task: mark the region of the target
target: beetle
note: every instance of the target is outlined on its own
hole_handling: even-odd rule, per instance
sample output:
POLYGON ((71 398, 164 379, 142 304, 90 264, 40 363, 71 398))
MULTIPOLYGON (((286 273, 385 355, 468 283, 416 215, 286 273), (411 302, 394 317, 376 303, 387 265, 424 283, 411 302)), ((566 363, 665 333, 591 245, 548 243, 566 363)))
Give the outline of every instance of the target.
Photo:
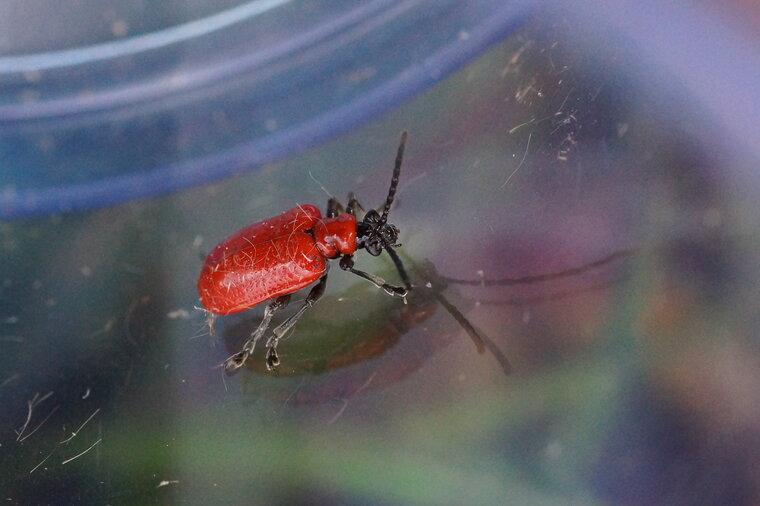
POLYGON ((201 302, 208 314, 211 329, 215 316, 241 312, 270 299, 260 323, 240 350, 223 362, 224 370, 231 374, 243 365, 267 330, 274 315, 288 305, 291 294, 316 282, 298 310, 273 330, 267 341, 266 365, 269 371, 280 365, 276 346, 303 314, 318 301, 325 291, 329 265, 328 260, 339 259, 340 268, 362 277, 392 296, 405 299, 412 286, 403 264, 396 252, 399 229, 386 221, 397 190, 407 136, 404 130, 398 147, 390 186, 382 211, 372 210, 365 213, 361 221, 357 221, 357 210, 365 212, 354 195, 350 194, 346 208, 333 197, 329 198, 325 217, 314 205, 299 205, 275 217, 252 224, 238 231, 218 244, 205 259, 197 284, 201 302), (404 286, 390 284, 378 276, 354 268, 354 253, 362 248, 374 257, 387 251, 399 274, 404 286))

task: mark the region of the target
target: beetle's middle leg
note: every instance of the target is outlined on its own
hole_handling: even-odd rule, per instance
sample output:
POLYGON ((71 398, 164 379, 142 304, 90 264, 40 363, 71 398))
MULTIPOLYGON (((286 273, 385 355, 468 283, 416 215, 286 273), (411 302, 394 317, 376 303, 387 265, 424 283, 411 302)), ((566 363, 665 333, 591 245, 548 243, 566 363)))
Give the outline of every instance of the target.
POLYGON ((316 285, 311 289, 304 302, 297 312, 292 315, 279 325, 273 329, 273 335, 267 340, 267 356, 266 361, 268 370, 271 370, 279 365, 279 359, 276 349, 279 342, 297 322, 307 309, 311 307, 321 298, 325 291, 327 278, 327 271, 321 277, 316 285))
POLYGON ((226 373, 233 373, 243 365, 247 359, 253 352, 257 341, 262 337, 269 325, 274 314, 288 305, 290 298, 290 293, 276 298, 271 303, 266 306, 263 317, 258 327, 254 330, 249 338, 244 344, 241 350, 224 361, 223 365, 226 373))

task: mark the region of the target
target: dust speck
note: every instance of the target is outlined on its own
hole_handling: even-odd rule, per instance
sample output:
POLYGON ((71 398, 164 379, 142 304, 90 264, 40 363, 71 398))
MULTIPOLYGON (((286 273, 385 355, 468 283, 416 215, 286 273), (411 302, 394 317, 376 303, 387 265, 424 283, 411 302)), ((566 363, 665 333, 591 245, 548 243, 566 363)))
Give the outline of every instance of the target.
POLYGON ((113 22, 111 26, 111 30, 114 36, 119 37, 123 37, 127 35, 129 30, 128 24, 123 20, 118 20, 113 22))
POLYGON ((173 310, 167 313, 167 317, 170 319, 189 319, 190 317, 190 313, 186 309, 180 308, 179 309, 173 310))

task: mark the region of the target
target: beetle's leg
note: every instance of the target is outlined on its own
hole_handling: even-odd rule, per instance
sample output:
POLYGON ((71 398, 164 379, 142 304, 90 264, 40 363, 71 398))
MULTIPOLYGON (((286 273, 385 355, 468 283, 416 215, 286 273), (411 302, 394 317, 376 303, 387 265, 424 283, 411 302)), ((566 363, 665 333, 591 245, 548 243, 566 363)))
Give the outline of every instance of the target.
POLYGON ((366 213, 365 209, 361 205, 358 200, 355 196, 353 192, 348 194, 348 198, 347 211, 349 214, 356 215, 356 209, 360 210, 364 214, 366 213))
POLYGON ((407 290, 411 290, 412 288, 411 282, 402 261, 394 250, 390 246, 383 249, 388 253, 392 260, 407 290))
POLYGON ((332 217, 336 217, 344 213, 344 208, 342 204, 334 197, 330 197, 328 201, 326 215, 328 218, 332 217))
POLYGON ((224 361, 223 365, 226 373, 233 373, 243 365, 247 359, 252 354, 257 342, 262 336, 268 327, 274 314, 281 309, 287 306, 290 298, 289 294, 278 297, 266 306, 263 317, 259 325, 244 344, 241 350, 224 361))
POLYGON ((314 287, 310 291, 300 309, 278 326, 273 329, 273 335, 267 340, 267 368, 271 370, 279 365, 279 360, 276 349, 279 342, 297 322, 307 309, 311 307, 321 298, 325 291, 327 278, 327 272, 325 272, 314 287))
POLYGON ((341 269, 349 271, 369 281, 378 287, 383 289, 387 293, 393 296, 406 297, 409 291, 407 288, 386 283, 383 279, 376 275, 359 270, 353 268, 354 264, 353 255, 344 255, 340 261, 340 265, 341 269))

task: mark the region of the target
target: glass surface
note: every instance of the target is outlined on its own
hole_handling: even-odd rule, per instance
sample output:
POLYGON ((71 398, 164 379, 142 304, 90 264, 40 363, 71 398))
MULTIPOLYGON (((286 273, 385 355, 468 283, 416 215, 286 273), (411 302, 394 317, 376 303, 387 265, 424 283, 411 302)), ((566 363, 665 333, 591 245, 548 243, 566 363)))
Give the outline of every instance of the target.
MULTIPOLYGON (((227 179, 162 196, 78 213, 60 213, 0 223, 0 492, 9 504, 736 504, 758 504, 760 494, 756 463, 760 438, 760 348, 756 330, 758 271, 758 161, 740 137, 728 140, 723 126, 675 72, 638 72, 647 56, 633 40, 621 41, 612 28, 582 31, 582 20, 549 9, 535 13, 519 30, 454 74, 389 113, 317 147, 227 179), (235 230, 303 203, 324 207, 329 193, 343 200, 353 190, 367 209, 384 202, 400 132, 410 132, 398 195, 389 220, 401 229, 399 252, 416 286, 404 304, 333 264, 325 297, 309 310, 281 346, 278 372, 266 371, 262 346, 243 369, 229 378, 216 366, 238 349, 262 316, 263 307, 217 319, 213 338, 197 305, 196 280, 205 254, 235 230), (457 309, 487 342, 483 352, 458 320, 457 309)), ((356 266, 398 283, 391 261, 358 252, 356 266)), ((156 143, 168 150, 194 129, 179 119, 156 143)), ((300 291, 275 324, 294 312, 306 294, 300 291)))

